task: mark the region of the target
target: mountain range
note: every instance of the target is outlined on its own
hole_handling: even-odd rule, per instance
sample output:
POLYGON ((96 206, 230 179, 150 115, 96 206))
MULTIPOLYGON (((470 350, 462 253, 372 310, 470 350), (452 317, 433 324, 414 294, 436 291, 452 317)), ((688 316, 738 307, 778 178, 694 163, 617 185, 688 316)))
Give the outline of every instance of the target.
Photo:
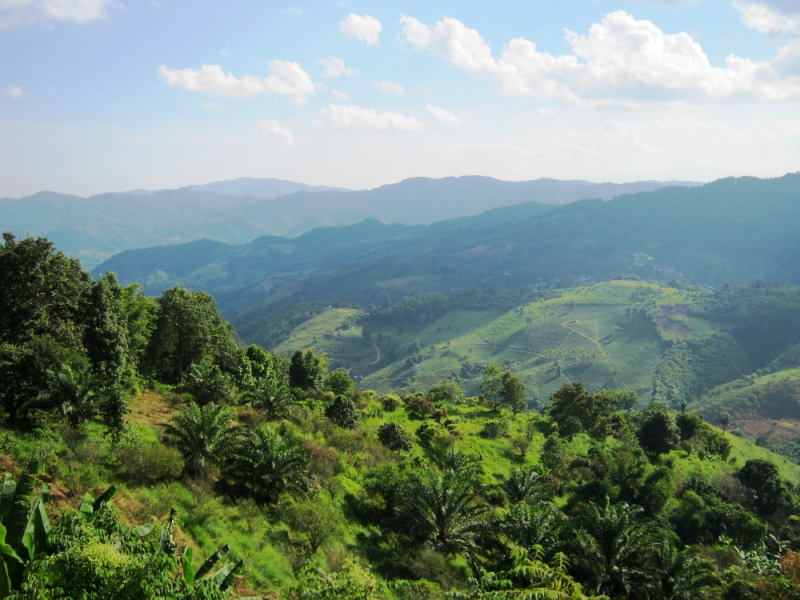
POLYGON ((441 220, 478 214, 489 209, 533 201, 546 204, 563 204, 589 198, 609 199, 621 194, 659 189, 668 185, 698 185, 691 182, 640 182, 620 184, 545 179, 523 182, 507 182, 485 177, 459 177, 440 179, 416 178, 366 191, 354 191, 269 179, 246 178, 158 191, 137 190, 121 193, 108 193, 85 198, 45 191, 20 199, 0 199, 0 229, 21 235, 28 232, 49 238, 66 253, 79 257, 87 268, 92 268, 110 256, 124 250, 184 242, 205 238, 242 245, 262 235, 294 237, 318 227, 351 225, 372 217, 384 223, 427 224, 441 220))

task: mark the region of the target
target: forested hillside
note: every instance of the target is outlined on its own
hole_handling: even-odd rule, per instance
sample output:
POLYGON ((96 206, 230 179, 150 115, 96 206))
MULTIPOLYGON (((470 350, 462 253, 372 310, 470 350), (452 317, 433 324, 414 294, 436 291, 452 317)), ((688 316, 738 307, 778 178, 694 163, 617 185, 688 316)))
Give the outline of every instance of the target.
MULTIPOLYGON (((531 410, 532 391, 513 365, 490 363, 480 368, 478 394, 466 393, 457 380, 445 379, 404 394, 378 393, 355 383, 345 370, 330 370, 326 356, 310 348, 273 354, 256 345, 241 347, 210 295, 175 286, 152 298, 109 274, 95 280, 41 237, 18 240, 6 233, 0 254, 0 446, 6 475, 0 507, 0 598, 210 598, 241 597, 397 599, 480 598, 795 598, 800 592, 799 467, 731 432, 713 427, 683 405, 677 411, 658 401, 637 412, 637 392, 618 386, 589 391, 577 378, 556 388, 539 410, 531 410)), ((760 336, 747 325, 759 309, 791 306, 791 287, 726 289, 714 294, 626 283, 572 292, 576 310, 582 293, 613 302, 621 293, 640 294, 649 307, 690 304, 693 314, 673 313, 674 324, 659 326, 676 334, 684 327, 701 336, 702 323, 733 315, 726 333, 742 347, 743 360, 774 353, 773 361, 790 361, 791 337, 760 336)), ((348 333, 366 314, 345 310, 329 317, 348 333)), ((544 295, 520 316, 539 318, 555 298, 544 295)), ((592 338, 592 326, 577 318, 566 321, 577 337, 592 338)), ((369 314, 381 319, 409 308, 389 306, 369 314)), ((429 315, 447 308, 441 298, 424 304, 429 315)), ((648 310, 619 318, 663 319, 648 310)))
MULTIPOLYGON (((233 244, 243 244, 263 235, 296 236, 318 227, 350 225, 371 218, 387 223, 426 224, 439 220, 477 214, 488 209, 532 201, 548 204, 561 204, 588 198, 606 199, 626 193, 659 189, 669 183, 645 182, 622 184, 594 184, 583 181, 540 180, 527 182, 506 182, 484 177, 465 177, 436 180, 420 178, 359 192, 266 179, 242 179, 169 190, 110 193, 84 198, 45 191, 20 200, 0 198, 0 222, 5 230, 20 236, 29 232, 52 239, 67 254, 80 258, 85 267, 92 268, 110 256, 125 250, 208 238, 233 244)), ((676 181, 675 185, 695 185, 676 181)))

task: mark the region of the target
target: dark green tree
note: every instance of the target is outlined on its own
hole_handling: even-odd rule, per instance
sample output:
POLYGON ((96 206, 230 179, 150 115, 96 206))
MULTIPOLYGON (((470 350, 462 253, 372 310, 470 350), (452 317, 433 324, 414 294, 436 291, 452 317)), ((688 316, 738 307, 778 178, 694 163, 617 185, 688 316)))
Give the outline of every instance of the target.
POLYGON ((501 380, 500 396, 503 403, 511 409, 514 415, 527 409, 527 399, 525 395, 526 385, 519 376, 511 371, 508 370, 502 373, 501 380))
POLYGON ((297 494, 307 492, 311 483, 308 453, 299 441, 291 436, 282 436, 270 426, 252 431, 241 439, 224 465, 224 473, 235 486, 258 501, 274 505, 283 494, 297 494))
POLYGON ((128 342, 128 326, 123 299, 124 290, 118 283, 116 276, 113 272, 104 275, 92 284, 85 307, 86 328, 84 332, 83 342, 95 373, 110 385, 119 382, 125 369, 129 353, 128 342))
POLYGON ((330 419, 334 424, 345 429, 354 429, 358 427, 359 421, 358 412, 354 403, 351 399, 343 396, 337 396, 331 404, 326 408, 325 413, 326 417, 330 419))
POLYGON ((533 503, 547 498, 552 495, 550 491, 544 484, 544 478, 546 475, 546 471, 540 467, 532 467, 528 469, 512 468, 507 478, 503 481, 502 488, 508 504, 515 504, 521 502, 528 502, 533 503))
POLYGON ((559 434, 564 437, 569 438, 578 433, 585 432, 596 438, 603 438, 607 433, 608 422, 616 407, 614 400, 606 395, 591 395, 584 388, 582 383, 564 385, 552 395, 550 404, 545 411, 546 415, 558 425, 559 434))
POLYGON ((158 300, 159 308, 159 317, 151 341, 149 353, 151 368, 156 375, 168 381, 183 382, 190 365, 211 361, 235 347, 231 326, 219 314, 216 302, 209 294, 180 288, 176 285, 163 293, 158 300))
POLYGON ((469 473, 447 470, 443 473, 433 469, 428 469, 422 472, 414 474, 405 491, 406 508, 414 522, 413 533, 437 550, 445 554, 460 554, 471 557, 477 551, 479 538, 484 529, 483 515, 488 510, 486 506, 475 501, 477 496, 481 491, 481 487, 476 478, 469 473))
POLYGON ((316 390, 320 388, 325 380, 327 373, 328 360, 325 354, 315 354, 310 348, 304 352, 299 350, 292 355, 289 367, 289 382, 290 386, 306 390, 316 390))
POLYGON ((450 380, 443 381, 433 386, 428 393, 428 397, 430 401, 436 404, 441 403, 455 403, 462 399, 464 395, 464 390, 457 382, 450 380))
POLYGON ((294 420, 298 417, 297 410, 301 403, 289 387, 280 383, 276 378, 268 377, 257 380, 256 388, 245 396, 253 406, 264 411, 268 420, 281 420, 285 419, 294 420))
POLYGON ((378 439, 384 446, 393 451, 407 451, 411 449, 413 445, 405 431, 401 426, 395 423, 385 423, 378 429, 378 439))
POLYGON ((680 430, 673 415, 666 406, 653 403, 644 413, 637 432, 637 437, 641 446, 649 455, 654 456, 665 454, 678 447, 681 440, 680 430))
POLYGON ((205 475, 214 467, 221 465, 232 452, 239 432, 233 421, 233 412, 225 407, 212 403, 201 406, 192 401, 175 415, 165 427, 167 440, 183 454, 187 471, 193 475, 205 475))

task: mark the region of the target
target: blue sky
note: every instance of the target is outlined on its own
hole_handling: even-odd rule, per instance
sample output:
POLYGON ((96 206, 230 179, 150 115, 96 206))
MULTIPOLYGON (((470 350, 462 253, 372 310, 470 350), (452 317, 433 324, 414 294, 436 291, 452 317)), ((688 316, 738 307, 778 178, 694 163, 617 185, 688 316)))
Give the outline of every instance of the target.
POLYGON ((414 176, 487 175, 515 181, 548 177, 602 181, 712 179, 733 175, 775 176, 800 169, 800 0, 629 0, 394 2, 119 0, 0 0, 0 196, 18 197, 47 189, 84 195, 137 188, 160 189, 244 176, 269 177, 354 188, 370 188, 414 176))

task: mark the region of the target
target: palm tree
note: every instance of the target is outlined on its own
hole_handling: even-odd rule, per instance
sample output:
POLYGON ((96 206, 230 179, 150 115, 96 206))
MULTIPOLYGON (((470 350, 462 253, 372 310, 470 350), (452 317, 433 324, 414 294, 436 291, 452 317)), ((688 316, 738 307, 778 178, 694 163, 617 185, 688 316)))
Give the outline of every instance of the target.
POLYGON ((165 428, 168 441, 180 450, 184 457, 186 469, 192 475, 206 474, 211 467, 221 464, 231 450, 240 430, 233 422, 234 416, 232 411, 213 402, 201 407, 192 401, 171 418, 165 428))
POLYGON ((465 475, 477 475, 481 473, 482 469, 480 457, 458 450, 454 445, 449 447, 433 452, 433 459, 437 466, 444 471, 451 471, 465 475))
POLYGON ((709 588, 716 587, 721 583, 715 574, 713 565, 709 561, 698 558, 696 550, 689 548, 679 552, 674 541, 671 537, 667 542, 660 545, 659 559, 661 596, 666 600, 701 600, 709 596, 709 588))
POLYGON ((498 525, 499 531, 515 545, 524 548, 541 547, 548 555, 559 545, 559 533, 563 529, 565 522, 563 515, 552 505, 545 503, 534 505, 521 502, 513 506, 508 513, 498 525))
POLYGON ((78 428, 94 416, 97 411, 96 403, 95 384, 92 377, 87 371, 75 371, 68 365, 63 365, 57 372, 48 371, 48 387, 35 404, 56 405, 71 427, 78 428))
POLYGON ((626 596, 633 590, 643 596, 647 596, 647 591, 657 587, 655 573, 650 560, 654 537, 652 525, 642 520, 643 509, 623 504, 612 505, 607 499, 605 505, 590 503, 580 505, 583 515, 579 518, 580 526, 575 536, 577 560, 575 566, 584 581, 590 582, 595 592, 611 597, 626 596))
POLYGON ((543 480, 547 473, 546 470, 540 467, 532 467, 526 470, 519 468, 512 468, 508 477, 504 481, 502 486, 507 500, 510 504, 515 504, 521 502, 534 502, 547 497, 547 492, 543 487, 543 480))
POLYGON ((485 525, 479 517, 488 510, 486 506, 475 503, 475 497, 482 489, 473 474, 461 471, 447 470, 443 473, 433 469, 427 469, 422 473, 413 475, 406 490, 406 504, 410 513, 415 515, 417 521, 415 529, 421 532, 426 541, 439 551, 448 554, 460 553, 469 556, 477 546, 477 541, 485 525))
POLYGON ((275 504, 283 493, 300 493, 308 490, 311 482, 309 471, 309 456, 298 440, 280 435, 269 426, 251 432, 239 442, 225 465, 225 474, 236 484, 243 488, 256 499, 271 504, 275 504))
POLYGON ((280 383, 277 378, 271 377, 262 380, 254 391, 248 393, 246 397, 251 403, 253 407, 264 410, 268 420, 296 419, 295 409, 300 403, 289 387, 280 383))

